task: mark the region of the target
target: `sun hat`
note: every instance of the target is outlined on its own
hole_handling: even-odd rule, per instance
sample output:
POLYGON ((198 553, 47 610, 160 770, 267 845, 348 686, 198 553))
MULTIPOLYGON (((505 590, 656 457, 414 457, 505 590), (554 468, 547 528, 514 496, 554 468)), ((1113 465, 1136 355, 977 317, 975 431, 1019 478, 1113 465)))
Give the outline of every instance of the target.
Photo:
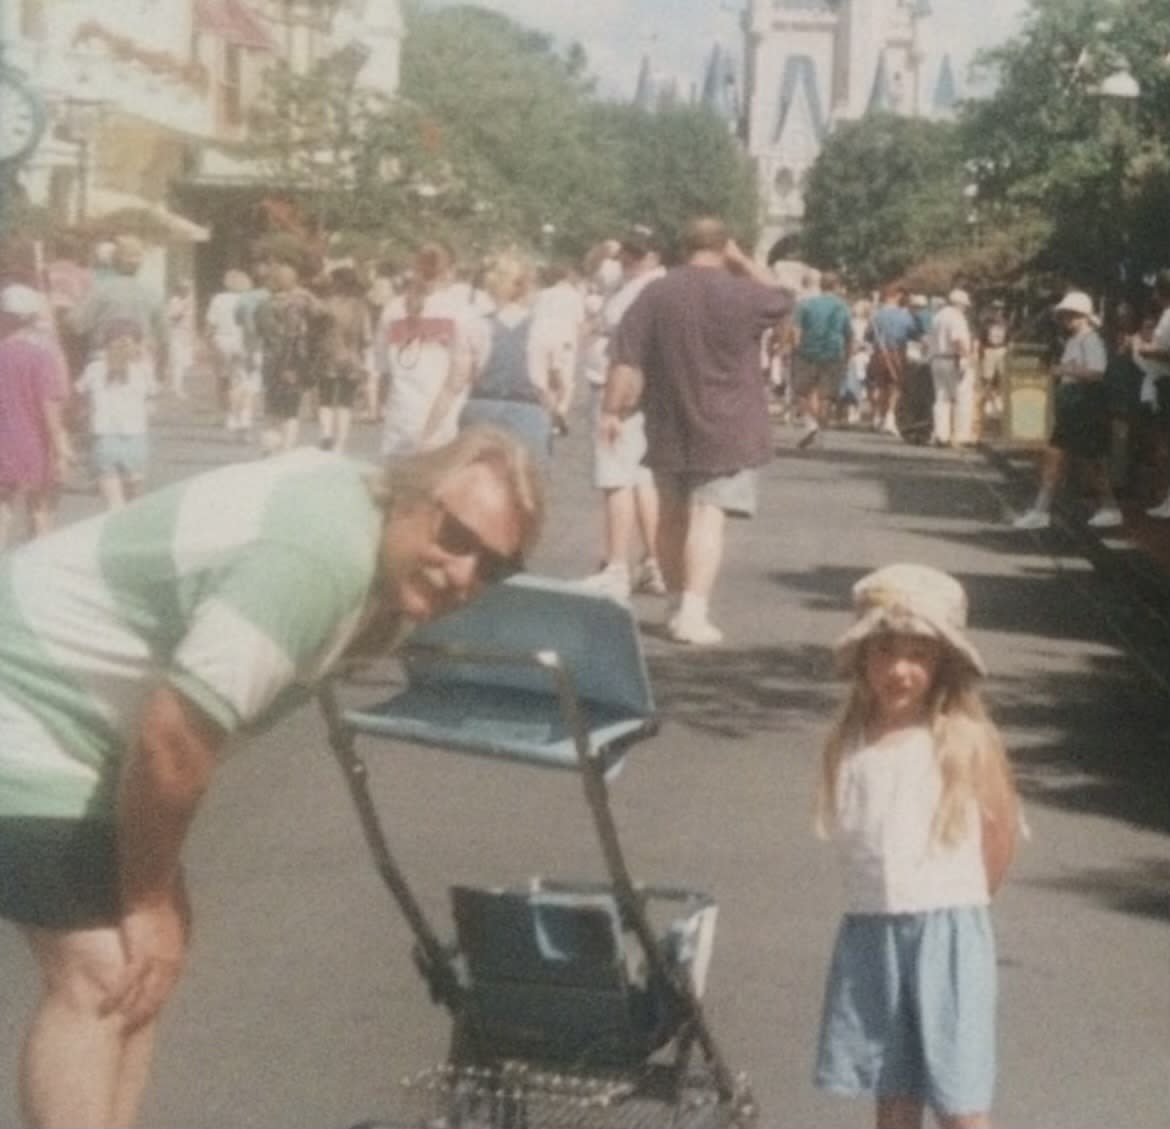
POLYGON ((27 319, 39 316, 44 308, 44 300, 38 291, 25 285, 13 284, 4 288, 0 295, 0 310, 11 316, 27 319))
POLYGON ((1082 291, 1074 291, 1068 292, 1054 308, 1054 313, 1070 313, 1086 317, 1095 324, 1098 320, 1095 314, 1092 301, 1089 295, 1082 291))
POLYGON ((972 304, 969 294, 964 290, 960 288, 951 290, 948 296, 948 303, 955 306, 964 307, 968 307, 972 304))
POLYGON ((857 620, 836 642, 833 648, 839 671, 846 676, 855 673, 862 642, 881 631, 921 635, 939 639, 977 674, 986 675, 986 667, 978 651, 966 636, 968 601, 963 587, 953 577, 933 567, 910 563, 895 563, 869 573, 853 586, 852 597, 857 620))

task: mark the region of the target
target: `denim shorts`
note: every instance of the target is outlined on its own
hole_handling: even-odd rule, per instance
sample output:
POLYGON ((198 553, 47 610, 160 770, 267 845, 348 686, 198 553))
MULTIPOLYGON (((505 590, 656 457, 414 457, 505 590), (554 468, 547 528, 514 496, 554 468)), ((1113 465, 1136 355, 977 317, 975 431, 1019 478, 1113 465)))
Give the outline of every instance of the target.
POLYGON ((92 455, 94 471, 99 476, 123 474, 133 478, 145 477, 148 455, 148 446, 146 434, 133 435, 97 435, 93 437, 92 455))
POLYGON ((827 984, 815 1076, 817 1087, 847 1096, 905 1097, 918 1100, 937 1113, 953 1116, 991 1111, 995 1073, 996 954, 989 913, 986 907, 960 907, 915 914, 885 915, 850 914, 844 918, 838 933, 827 984))
POLYGON ((121 917, 115 825, 108 821, 0 816, 0 917, 21 924, 45 928, 74 930, 112 924, 121 917))

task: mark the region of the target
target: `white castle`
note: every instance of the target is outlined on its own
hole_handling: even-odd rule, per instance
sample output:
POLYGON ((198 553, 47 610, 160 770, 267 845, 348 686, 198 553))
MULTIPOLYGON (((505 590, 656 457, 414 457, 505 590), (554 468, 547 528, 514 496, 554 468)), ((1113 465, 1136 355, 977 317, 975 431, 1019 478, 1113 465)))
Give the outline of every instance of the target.
POLYGON ((929 0, 750 0, 742 16, 744 46, 741 76, 734 55, 718 43, 711 53, 699 99, 722 116, 740 133, 759 170, 764 226, 760 247, 767 253, 799 229, 804 213, 803 187, 808 172, 835 124, 879 111, 937 118, 952 114, 959 95, 949 53, 932 60, 924 49, 921 24, 930 16, 929 0))

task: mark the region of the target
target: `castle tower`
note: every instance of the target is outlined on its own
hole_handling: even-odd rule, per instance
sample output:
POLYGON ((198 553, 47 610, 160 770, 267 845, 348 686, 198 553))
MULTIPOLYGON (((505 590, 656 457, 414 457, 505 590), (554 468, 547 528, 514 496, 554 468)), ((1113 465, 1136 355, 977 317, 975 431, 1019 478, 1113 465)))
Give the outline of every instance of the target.
POLYGON ((746 143, 759 168, 761 195, 766 213, 763 242, 766 252, 780 239, 798 230, 804 213, 803 184, 830 130, 839 122, 858 119, 875 110, 916 115, 939 101, 921 90, 922 54, 919 47, 919 21, 929 14, 928 0, 750 0, 745 16, 746 143))

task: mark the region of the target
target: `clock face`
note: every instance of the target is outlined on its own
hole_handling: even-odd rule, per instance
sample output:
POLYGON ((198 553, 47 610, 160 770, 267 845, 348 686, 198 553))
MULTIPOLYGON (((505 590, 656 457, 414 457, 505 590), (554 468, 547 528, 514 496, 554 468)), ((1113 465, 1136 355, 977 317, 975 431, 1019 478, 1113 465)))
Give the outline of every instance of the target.
POLYGON ((44 127, 44 116, 38 99, 22 82, 10 74, 0 74, 0 162, 16 162, 29 155, 36 146, 44 127))

